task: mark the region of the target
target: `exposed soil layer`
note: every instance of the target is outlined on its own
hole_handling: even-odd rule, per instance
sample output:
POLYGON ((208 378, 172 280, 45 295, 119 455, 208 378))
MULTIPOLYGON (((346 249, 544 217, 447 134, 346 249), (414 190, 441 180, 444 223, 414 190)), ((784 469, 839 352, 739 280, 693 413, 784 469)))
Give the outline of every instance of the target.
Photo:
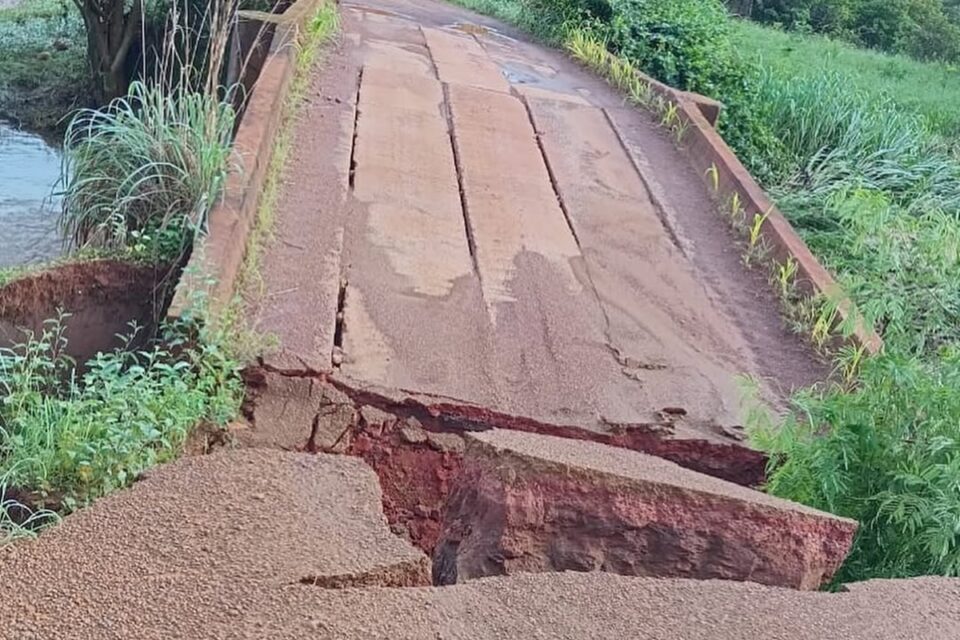
POLYGON ((170 289, 167 285, 174 281, 178 271, 168 266, 141 265, 112 260, 95 260, 64 264, 20 277, 0 288, 0 347, 8 347, 23 342, 26 330, 40 334, 46 321, 57 318, 61 312, 69 315, 64 322, 68 344, 66 352, 81 364, 100 351, 110 351, 125 344, 119 336, 131 335, 131 322, 141 328, 136 344, 152 336, 157 326, 157 319, 163 316, 170 289))
POLYGON ((328 450, 329 438, 338 439, 361 406, 369 406, 400 418, 416 418, 428 431, 458 433, 499 428, 595 442, 659 456, 690 469, 745 486, 759 486, 764 480, 766 456, 744 444, 740 430, 714 428, 707 425, 691 425, 683 409, 667 407, 659 413, 660 422, 637 424, 610 424, 602 431, 572 425, 554 424, 449 399, 398 390, 384 389, 354 382, 339 376, 317 376, 305 371, 285 375, 262 366, 248 368, 245 374, 249 391, 247 413, 260 428, 252 437, 275 442, 280 448, 302 450, 328 450), (317 443, 307 443, 317 415, 327 439, 317 443), (327 426, 333 407, 352 409, 327 426))
MULTIPOLYGON (((749 580, 798 588, 815 588, 833 575, 848 550, 857 524, 809 509, 631 450, 671 436, 669 422, 642 431, 648 439, 610 438, 587 429, 559 426, 397 392, 391 395, 351 386, 343 380, 287 376, 257 368, 247 372, 248 383, 256 385, 248 404, 253 427, 240 440, 305 451, 326 451, 361 456, 376 472, 383 490, 383 508, 393 531, 434 557, 434 581, 441 584, 517 571, 603 570, 628 574, 749 580), (487 444, 488 437, 500 441, 518 438, 515 444, 502 447, 487 444), (530 445, 540 458, 520 446, 530 445), (523 505, 538 505, 531 513, 523 505)), ((698 451, 711 451, 711 442, 688 447, 694 468, 698 451)))
POLYGON ((444 529, 434 556, 434 583, 445 584, 492 575, 548 571, 607 571, 628 575, 744 580, 803 589, 816 589, 829 580, 845 558, 857 527, 856 523, 683 469, 661 459, 602 445, 508 431, 496 430, 468 435, 463 473, 457 478, 443 519, 444 529))
POLYGON ((237 441, 246 446, 269 446, 291 451, 346 453, 362 457, 377 472, 383 492, 383 509, 394 531, 431 555, 442 527, 442 517, 455 480, 462 466, 463 436, 471 432, 503 429, 555 436, 644 452, 677 462, 681 466, 742 485, 755 486, 763 482, 765 457, 733 439, 719 436, 708 441, 684 431, 681 416, 665 412, 661 424, 616 426, 609 435, 580 427, 547 424, 520 416, 513 416, 471 405, 400 392, 364 388, 339 378, 285 375, 256 366, 245 371, 248 393, 244 408, 251 427, 236 432, 237 441))
POLYGON ((374 431, 366 431, 356 434, 347 450, 348 454, 362 457, 377 473, 384 494, 383 507, 394 532, 409 540, 429 555, 433 552, 442 527, 441 518, 454 481, 460 474, 462 463, 461 454, 454 450, 443 450, 436 440, 429 440, 425 432, 408 423, 395 423, 378 434, 374 431))

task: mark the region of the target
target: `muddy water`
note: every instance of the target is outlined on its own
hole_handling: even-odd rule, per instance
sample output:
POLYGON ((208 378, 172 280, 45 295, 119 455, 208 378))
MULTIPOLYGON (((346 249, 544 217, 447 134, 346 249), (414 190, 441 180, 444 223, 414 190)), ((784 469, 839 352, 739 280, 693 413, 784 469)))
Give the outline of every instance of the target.
POLYGON ((57 226, 59 202, 52 194, 60 174, 60 151, 39 136, 18 130, 7 122, 0 121, 0 269, 8 267, 39 262, 61 255, 62 248, 57 226))

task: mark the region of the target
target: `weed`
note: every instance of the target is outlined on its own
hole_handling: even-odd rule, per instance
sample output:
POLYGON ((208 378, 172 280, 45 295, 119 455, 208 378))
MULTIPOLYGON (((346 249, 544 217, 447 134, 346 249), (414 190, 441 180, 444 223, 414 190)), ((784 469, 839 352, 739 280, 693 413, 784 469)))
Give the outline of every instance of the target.
POLYGON ((661 126, 672 128, 677 123, 679 118, 678 113, 678 105, 675 103, 669 103, 664 110, 660 122, 661 126))
POLYGON ((712 162, 710 167, 706 171, 704 175, 710 178, 710 182, 713 189, 715 193, 719 191, 719 171, 715 163, 712 162))
MULTIPOLYGON (((29 335, 21 345, 0 351, 0 475, 8 485, 30 495, 35 503, 67 512, 131 483, 142 470, 175 457, 191 429, 200 422, 223 424, 238 411, 241 388, 237 365, 225 348, 224 336, 183 324, 166 327, 164 343, 134 353, 125 348, 95 357, 80 369, 64 354, 67 345, 62 318, 49 321, 40 335, 29 335)), ((7 504, 0 517, 9 520, 13 504, 7 504)), ((134 327, 128 337, 131 342, 137 331, 134 327)))
POLYGON ((745 216, 745 213, 743 209, 739 191, 733 191, 730 198, 729 208, 728 210, 731 221, 736 225, 742 222, 745 216))
POLYGON ((794 258, 788 257, 784 263, 777 266, 776 279, 778 290, 782 300, 786 301, 790 299, 793 290, 798 264, 794 258))
POLYGON ((754 214, 754 218, 749 230, 749 248, 752 250, 756 248, 761 237, 762 227, 769 217, 772 210, 772 206, 769 210, 762 215, 758 213, 754 214))
POLYGON ((76 247, 93 246, 116 250, 128 248, 136 255, 149 250, 159 259, 180 256, 197 231, 204 228, 207 214, 218 196, 227 175, 234 118, 231 107, 213 96, 193 92, 175 96, 159 85, 148 86, 138 82, 132 85, 128 96, 117 100, 104 111, 85 111, 75 118, 67 132, 64 150, 63 229, 76 247))
POLYGON ((9 544, 24 538, 34 538, 41 529, 59 523, 60 517, 58 513, 45 509, 34 509, 9 496, 8 479, 0 476, 0 549, 9 544))
POLYGON ((671 128, 674 136, 675 142, 679 145, 683 140, 688 130, 689 125, 686 121, 678 119, 671 128))

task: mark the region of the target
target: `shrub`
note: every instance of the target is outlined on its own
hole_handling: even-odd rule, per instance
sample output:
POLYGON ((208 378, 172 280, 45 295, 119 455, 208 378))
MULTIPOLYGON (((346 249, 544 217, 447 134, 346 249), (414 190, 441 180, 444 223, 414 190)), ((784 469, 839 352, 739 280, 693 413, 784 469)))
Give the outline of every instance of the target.
POLYGON ((843 39, 853 43, 893 53, 905 53, 922 60, 957 60, 960 55, 960 5, 952 0, 758 0, 749 16, 760 22, 780 25, 787 29, 797 31, 812 31, 843 39))
POLYGON ((922 575, 960 575, 960 453, 960 394, 955 393, 960 381, 960 353, 950 348, 936 365, 908 356, 888 355, 865 362, 855 389, 835 385, 823 392, 805 391, 794 399, 795 409, 785 422, 755 420, 750 432, 755 442, 772 454, 772 462, 767 489, 774 494, 860 521, 860 528, 851 553, 835 579, 842 582, 882 577, 906 577, 922 575))
POLYGON ((729 23, 724 5, 718 0, 677 0, 669 2, 654 0, 612 0, 612 17, 607 30, 608 45, 613 53, 624 56, 651 75, 671 85, 710 94, 736 81, 740 74, 730 40, 729 23))
POLYGON ((960 59, 960 27, 949 19, 940 0, 910 0, 908 7, 908 16, 901 51, 921 60, 933 60, 954 61, 960 59))
POLYGON ((791 30, 812 30, 817 32, 838 35, 846 33, 849 28, 857 6, 861 0, 758 0, 751 15, 753 19, 770 24, 777 24, 791 30))
POLYGON ((236 412, 241 387, 236 366, 217 339, 187 342, 186 327, 171 327, 166 335, 170 342, 137 352, 123 350, 95 356, 81 373, 64 353, 66 342, 61 321, 51 321, 42 334, 11 350, 0 350, 0 477, 9 485, 70 510, 131 483, 141 471, 175 456, 193 427, 203 421, 222 424, 236 412))
POLYGON ((846 290, 867 318, 884 336, 888 350, 935 360, 942 349, 960 344, 960 282, 955 276, 960 260, 960 228, 955 217, 935 208, 908 215, 884 193, 859 187, 836 190, 829 198, 813 200, 804 193, 786 194, 780 199, 810 247, 843 283, 846 290))
POLYGON ((868 47, 889 51, 900 51, 906 25, 908 21, 907 9, 909 0, 865 0, 858 10, 855 26, 855 32, 859 42, 868 47))

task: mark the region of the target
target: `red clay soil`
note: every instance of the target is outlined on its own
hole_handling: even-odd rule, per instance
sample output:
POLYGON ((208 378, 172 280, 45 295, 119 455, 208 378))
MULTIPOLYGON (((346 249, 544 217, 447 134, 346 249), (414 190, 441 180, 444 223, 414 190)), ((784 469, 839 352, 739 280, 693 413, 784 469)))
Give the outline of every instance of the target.
POLYGON ((661 422, 641 424, 612 424, 603 432, 572 425, 554 424, 522 416, 514 415, 464 402, 457 402, 406 392, 380 389, 335 377, 326 380, 360 405, 368 405, 396 415, 417 417, 430 431, 459 433, 499 428, 589 441, 632 450, 662 457, 689 469, 746 486, 760 486, 765 478, 766 456, 742 442, 742 434, 733 430, 717 430, 706 427, 691 428, 682 409, 666 408, 660 412, 661 422))
POLYGON ((0 288, 0 317, 12 320, 31 318, 41 310, 63 306, 69 309, 80 304, 97 304, 112 303, 116 301, 150 300, 153 290, 164 274, 171 272, 169 267, 138 264, 113 260, 94 260, 63 264, 19 277, 0 288))
POLYGON ((429 555, 433 552, 442 527, 441 519, 453 482, 461 474, 462 456, 454 451, 442 451, 425 441, 419 442, 406 442, 397 427, 379 435, 364 432, 355 435, 346 453, 359 456, 376 471, 383 493, 383 509, 393 531, 410 541, 429 555))
POLYGON ((661 459, 592 443, 499 430, 468 435, 463 471, 455 483, 444 517, 444 531, 434 555, 434 583, 448 584, 485 576, 544 571, 602 571, 641 576, 742 580, 801 589, 816 589, 829 580, 845 558, 857 527, 857 523, 686 470, 661 459))
POLYGON ((695 430, 684 428, 683 409, 665 409, 662 413, 663 422, 655 424, 610 424, 609 433, 600 433, 574 426, 550 424, 529 418, 511 415, 472 405, 442 402, 428 405, 425 409, 444 424, 455 425, 462 430, 481 430, 500 428, 600 443, 662 457, 689 469, 745 486, 759 486, 764 482, 767 459, 764 454, 747 446, 738 440, 742 435, 732 431, 736 438, 721 432, 712 438, 703 437, 710 429, 695 430))
POLYGON ((682 439, 683 428, 666 420, 683 418, 665 411, 663 424, 618 427, 609 435, 578 427, 548 424, 520 416, 513 416, 467 404, 459 404, 411 394, 368 389, 337 378, 285 376, 256 366, 245 371, 248 393, 245 410, 252 423, 250 428, 236 433, 238 441, 246 446, 264 446, 296 451, 344 453, 361 457, 376 471, 383 491, 383 509, 394 531, 432 555, 442 525, 441 521, 447 501, 462 466, 463 436, 472 432, 504 429, 590 442, 662 456, 692 470, 749 486, 763 482, 764 456, 732 440, 682 439))
MULTIPOLYGON (((321 451, 334 451, 360 457, 376 471, 383 493, 383 508, 392 530, 435 558, 434 581, 444 583, 513 571, 605 570, 633 575, 682 576, 750 580, 799 588, 815 588, 834 573, 849 546, 856 525, 627 449, 646 445, 646 439, 612 439, 588 430, 552 425, 450 403, 435 406, 427 399, 400 394, 390 397, 334 380, 290 377, 264 371, 247 377, 265 382, 252 402, 255 424, 241 441, 321 451), (575 464, 559 471, 553 462, 530 463, 529 473, 514 472, 522 481, 499 484, 497 469, 521 467, 512 451, 488 451, 479 443, 488 437, 542 443, 533 448, 551 450, 554 442, 584 458, 583 470, 575 464), (557 504, 550 508, 570 516, 539 532, 524 532, 524 510, 511 514, 517 504, 557 504), (590 464, 591 456, 619 463, 622 469, 598 474, 590 464), (301 400, 286 394, 290 388, 310 388, 301 400), (529 546, 510 547, 510 539, 533 541, 529 546), (464 459, 464 437, 474 441, 464 459), (633 467, 645 480, 630 480, 633 467), (508 532, 503 517, 517 529, 508 532), (474 550, 468 558, 461 549, 474 550)), ((648 430, 651 442, 669 432, 668 426, 648 430)))
POLYGON ((163 283, 175 281, 178 271, 169 266, 142 265, 113 260, 93 260, 66 264, 26 275, 0 287, 0 347, 23 342, 24 329, 37 333, 42 331, 45 321, 56 318, 61 311, 71 315, 65 322, 69 354, 81 363, 99 351, 108 351, 121 345, 116 334, 129 335, 131 322, 135 322, 148 333, 157 326, 157 318, 162 317, 168 289, 163 283))

